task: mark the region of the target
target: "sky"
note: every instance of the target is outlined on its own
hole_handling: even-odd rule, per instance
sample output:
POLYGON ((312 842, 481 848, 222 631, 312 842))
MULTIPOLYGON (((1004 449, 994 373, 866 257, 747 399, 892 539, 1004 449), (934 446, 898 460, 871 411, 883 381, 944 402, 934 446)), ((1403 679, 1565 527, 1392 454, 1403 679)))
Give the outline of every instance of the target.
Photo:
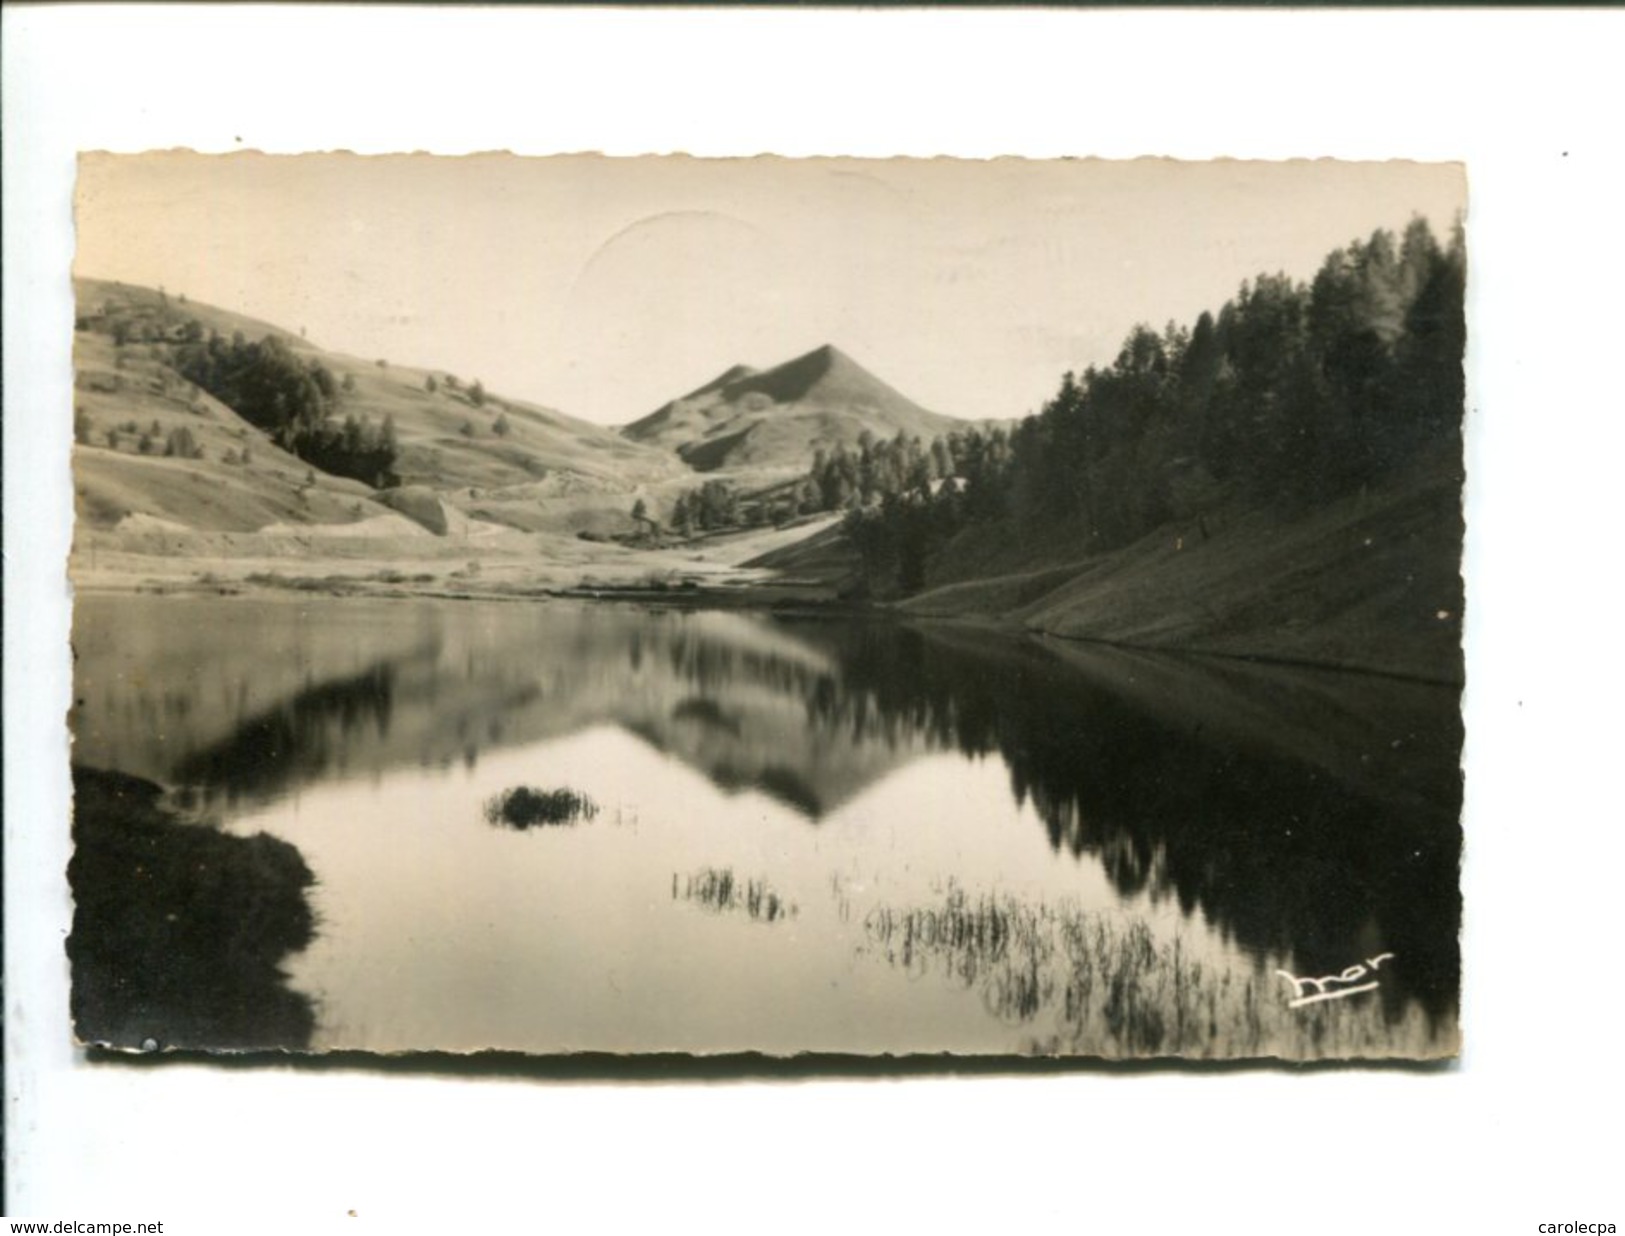
POLYGON ((81 156, 76 206, 77 274, 154 286, 298 331, 328 349, 481 379, 489 389, 602 423, 626 424, 739 362, 763 369, 830 342, 921 405, 955 417, 1015 417, 1038 409, 1066 370, 1110 362, 1135 323, 1191 322, 1261 271, 1309 279, 1331 249, 1423 214, 1442 236, 1466 207, 1466 176, 1460 164, 1334 162, 735 159, 306 154, 292 155, 167 153, 81 156))

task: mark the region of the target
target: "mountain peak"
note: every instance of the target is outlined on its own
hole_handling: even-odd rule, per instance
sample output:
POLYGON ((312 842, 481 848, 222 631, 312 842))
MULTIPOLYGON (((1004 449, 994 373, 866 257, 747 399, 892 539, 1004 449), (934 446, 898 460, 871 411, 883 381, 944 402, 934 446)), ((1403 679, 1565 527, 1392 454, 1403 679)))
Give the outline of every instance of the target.
POLYGON ((737 365, 702 388, 667 405, 621 431, 635 441, 668 447, 699 472, 726 467, 806 467, 816 450, 856 444, 865 434, 888 438, 899 432, 927 439, 949 431, 957 423, 926 410, 874 375, 833 343, 826 343, 762 372, 737 365))
POLYGON ((807 364, 824 366, 826 372, 843 368, 847 368, 867 373, 867 371, 850 356, 832 343, 826 343, 787 363, 789 365, 807 364))
POLYGON ((808 401, 837 404, 864 403, 892 404, 899 401, 915 406, 834 345, 826 343, 800 356, 764 371, 731 382, 724 393, 730 398, 753 392, 765 393, 777 404, 785 405, 808 401))
POLYGON ((735 364, 704 384, 681 397, 686 400, 696 399, 721 389, 735 382, 754 376, 758 371, 753 367, 743 364, 735 364))

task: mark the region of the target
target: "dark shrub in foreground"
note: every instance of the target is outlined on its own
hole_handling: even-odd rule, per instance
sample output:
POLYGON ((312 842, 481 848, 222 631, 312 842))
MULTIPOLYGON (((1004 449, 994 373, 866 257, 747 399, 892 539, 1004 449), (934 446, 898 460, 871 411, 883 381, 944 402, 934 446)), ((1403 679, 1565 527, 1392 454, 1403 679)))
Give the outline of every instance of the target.
POLYGON ((72 1012, 79 1039, 119 1047, 140 1047, 149 1040, 164 1048, 300 1048, 308 1045, 315 1021, 309 999, 286 988, 280 962, 314 938, 314 919, 305 894, 315 880, 296 847, 264 834, 244 838, 181 820, 163 804, 161 786, 122 774, 75 768, 74 851, 68 872, 77 906, 68 951, 72 966, 72 1012))

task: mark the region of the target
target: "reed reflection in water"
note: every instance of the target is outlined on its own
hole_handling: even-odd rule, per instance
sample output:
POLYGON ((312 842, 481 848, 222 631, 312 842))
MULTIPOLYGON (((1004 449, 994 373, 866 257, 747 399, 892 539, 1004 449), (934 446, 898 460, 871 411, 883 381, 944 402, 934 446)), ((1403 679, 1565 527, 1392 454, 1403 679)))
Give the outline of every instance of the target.
POLYGON ((1304 972, 1334 972, 1385 947, 1404 954, 1406 966, 1389 984, 1418 999, 1442 1029, 1453 1023, 1459 988, 1460 721, 1458 692, 1451 688, 1329 672, 1249 666, 1091 648, 1055 648, 898 629, 850 628, 842 631, 846 690, 814 698, 823 719, 864 732, 910 728, 971 759, 1000 758, 1016 802, 1034 805, 1056 855, 1097 862, 1121 897, 1176 902, 1180 914, 1199 920, 1255 956, 1291 956, 1304 972))
POLYGON ((865 953, 915 977, 934 976, 975 992, 991 1015, 1028 1029, 1027 1051, 1046 1054, 1082 1053, 1119 1058, 1170 1056, 1225 1059, 1277 1054, 1293 1057, 1388 1055, 1405 1046, 1426 1057, 1437 1040, 1437 1029, 1416 1005, 1363 992, 1346 1002, 1293 1010, 1286 996, 1291 986, 1278 973, 1187 948, 1182 936, 1160 940, 1145 921, 1086 910, 1073 902, 1035 902, 1014 896, 984 893, 974 896, 951 882, 940 901, 929 905, 873 907, 864 917, 865 953))
POLYGON ((672 899, 694 903, 713 912, 741 912, 754 921, 769 923, 796 916, 800 911, 796 905, 785 900, 762 879, 739 879, 732 869, 706 868, 683 878, 674 872, 672 878, 672 899))

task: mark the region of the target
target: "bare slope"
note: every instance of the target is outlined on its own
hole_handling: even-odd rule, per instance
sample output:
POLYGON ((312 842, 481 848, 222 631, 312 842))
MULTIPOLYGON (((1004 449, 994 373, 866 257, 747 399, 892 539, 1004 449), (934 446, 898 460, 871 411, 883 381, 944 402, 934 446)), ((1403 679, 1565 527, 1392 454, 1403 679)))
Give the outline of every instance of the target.
POLYGON ((696 470, 787 467, 806 468, 816 450, 855 446, 863 432, 888 439, 901 432, 929 439, 963 427, 963 423, 920 407, 833 346, 827 345, 763 372, 736 365, 708 383, 622 429, 628 439, 673 451, 696 470))

